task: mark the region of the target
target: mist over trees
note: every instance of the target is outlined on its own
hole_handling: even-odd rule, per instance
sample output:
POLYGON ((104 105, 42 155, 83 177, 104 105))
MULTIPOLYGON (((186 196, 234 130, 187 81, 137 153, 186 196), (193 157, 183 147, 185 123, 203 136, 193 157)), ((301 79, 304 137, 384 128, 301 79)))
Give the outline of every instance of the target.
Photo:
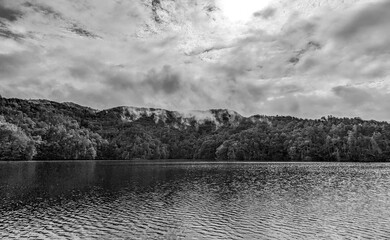
POLYGON ((60 103, 44 100, 30 100, 0 98, 0 160, 58 160, 119 159, 123 160, 142 159, 194 159, 232 161, 388 161, 390 154, 390 126, 388 122, 366 121, 359 118, 338 118, 330 116, 314 120, 302 119, 285 116, 255 116, 250 118, 231 116, 229 112, 222 110, 212 110, 214 114, 220 114, 219 122, 211 121, 198 122, 194 121, 186 125, 170 111, 166 120, 155 121, 155 115, 143 115, 133 121, 125 121, 121 108, 100 111, 70 103, 60 103))

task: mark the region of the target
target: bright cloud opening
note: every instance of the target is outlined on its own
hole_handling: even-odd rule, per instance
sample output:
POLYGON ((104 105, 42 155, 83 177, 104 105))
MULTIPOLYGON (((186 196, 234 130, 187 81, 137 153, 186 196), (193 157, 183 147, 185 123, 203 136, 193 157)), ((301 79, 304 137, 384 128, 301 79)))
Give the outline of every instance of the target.
POLYGON ((252 17, 253 13, 254 13, 265 8, 269 6, 271 2, 275 1, 273 0, 219 0, 218 3, 224 15, 232 21, 239 22, 243 22, 247 21, 252 17))

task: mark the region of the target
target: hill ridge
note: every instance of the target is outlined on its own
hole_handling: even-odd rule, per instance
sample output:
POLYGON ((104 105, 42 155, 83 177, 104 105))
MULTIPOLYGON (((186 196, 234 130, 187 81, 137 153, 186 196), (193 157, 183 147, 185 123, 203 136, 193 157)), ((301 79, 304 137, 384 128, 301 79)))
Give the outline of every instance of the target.
POLYGON ((70 160, 93 159, 185 159, 267 161, 387 161, 390 154, 390 123, 372 120, 366 121, 359 118, 338 118, 330 116, 319 119, 304 119, 288 116, 274 116, 256 115, 245 117, 232 110, 224 109, 212 109, 205 111, 195 111, 183 112, 152 108, 127 107, 123 106, 102 110, 98 110, 68 102, 62 103, 46 100, 26 100, 14 98, 0 98, 0 160, 70 160))

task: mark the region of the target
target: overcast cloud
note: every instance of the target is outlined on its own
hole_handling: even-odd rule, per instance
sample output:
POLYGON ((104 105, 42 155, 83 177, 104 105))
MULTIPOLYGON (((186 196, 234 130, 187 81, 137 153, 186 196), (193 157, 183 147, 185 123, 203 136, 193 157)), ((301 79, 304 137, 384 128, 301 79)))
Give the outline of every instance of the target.
POLYGON ((231 22, 224 13, 221 1, 205 0, 166 1, 139 0, 135 1, 115 0, 59 0, 55 1, 37 0, 0 0, 0 94, 6 97, 33 98, 46 98, 58 101, 70 101, 100 109, 122 105, 164 108, 174 110, 228 108, 244 114, 290 115, 314 118, 328 115, 345 116, 359 116, 366 119, 390 120, 389 94, 390 54, 390 1, 371 0, 321 1, 311 4, 306 0, 290 0, 272 1, 262 9, 254 10, 247 22, 231 22))

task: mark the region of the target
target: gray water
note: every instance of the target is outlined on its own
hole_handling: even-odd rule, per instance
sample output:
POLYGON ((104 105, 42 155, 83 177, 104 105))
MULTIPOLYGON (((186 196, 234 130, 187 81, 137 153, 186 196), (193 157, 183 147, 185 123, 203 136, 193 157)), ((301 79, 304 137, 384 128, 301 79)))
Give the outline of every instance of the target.
POLYGON ((217 239, 390 239, 390 164, 270 163, 163 163, 151 164, 101 161, 102 162, 34 162, 0 163, 0 239, 217 239))

